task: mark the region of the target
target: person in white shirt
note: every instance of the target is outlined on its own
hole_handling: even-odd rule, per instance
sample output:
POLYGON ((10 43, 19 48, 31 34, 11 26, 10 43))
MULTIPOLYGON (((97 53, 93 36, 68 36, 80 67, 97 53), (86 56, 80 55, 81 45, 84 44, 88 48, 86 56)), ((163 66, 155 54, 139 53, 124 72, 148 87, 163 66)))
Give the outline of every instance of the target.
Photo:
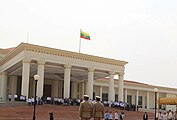
POLYGON ((175 120, 175 111, 174 113, 172 109, 172 120, 175 120))
POLYGON ((163 120, 163 116, 161 112, 159 112, 159 120, 163 120))
POLYGON ((170 109, 167 116, 168 120, 172 120, 172 113, 170 109))
POLYGON ((113 120, 113 115, 111 111, 110 110, 109 116, 109 120, 113 120))
POLYGON ((31 101, 32 105, 34 105, 34 98, 32 96, 31 101))
POLYGON ((28 105, 32 105, 31 99, 30 97, 27 101, 28 105))
POLYGON ((47 104, 51 104, 51 97, 47 97, 47 104))
POLYGON ((112 101, 109 101, 109 107, 113 106, 112 105, 112 101))
POLYGON ((21 94, 20 99, 20 101, 23 101, 23 96, 21 94))
POLYGON ((163 115, 163 120, 167 120, 167 114, 165 112, 163 115))
POLYGON ((15 94, 14 96, 14 100, 17 101, 18 99, 18 95, 15 94))
POLYGON ((156 116, 156 120, 158 120, 158 115, 159 115, 157 111, 156 116))
POLYGON ((11 92, 8 97, 9 99, 10 102, 12 99, 12 97, 11 92))
POLYGON ((118 119, 119 116, 117 110, 114 115, 115 120, 119 120, 118 119))

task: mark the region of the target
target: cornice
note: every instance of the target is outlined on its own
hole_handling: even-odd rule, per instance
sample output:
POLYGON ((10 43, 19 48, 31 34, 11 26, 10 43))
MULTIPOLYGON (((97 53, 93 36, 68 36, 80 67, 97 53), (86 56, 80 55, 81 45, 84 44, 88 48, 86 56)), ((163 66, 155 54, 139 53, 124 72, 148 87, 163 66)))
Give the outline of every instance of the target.
POLYGON ((101 57, 90 55, 79 53, 63 50, 52 48, 36 45, 26 43, 22 43, 18 46, 8 54, 4 57, 1 59, 0 64, 1 65, 5 63, 15 56, 20 52, 24 50, 34 52, 47 54, 52 55, 64 57, 68 57, 69 58, 83 60, 93 62, 101 63, 106 64, 119 66, 123 66, 127 64, 129 62, 123 61, 107 58, 101 57))
POLYGON ((24 47, 23 43, 22 43, 18 45, 15 49, 11 51, 6 55, 3 57, 2 58, 1 60, 0 58, 0 66, 1 66, 7 62, 19 53, 25 49, 25 45, 24 47))

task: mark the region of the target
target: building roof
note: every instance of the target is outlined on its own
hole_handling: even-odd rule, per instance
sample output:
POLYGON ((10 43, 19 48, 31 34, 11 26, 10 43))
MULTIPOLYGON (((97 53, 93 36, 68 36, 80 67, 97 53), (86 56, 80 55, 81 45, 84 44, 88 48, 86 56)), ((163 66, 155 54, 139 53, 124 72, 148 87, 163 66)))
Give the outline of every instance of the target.
POLYGON ((0 48, 0 53, 5 55, 9 53, 10 52, 16 48, 14 47, 10 48, 8 48, 4 49, 0 48))
POLYGON ((59 56, 66 57, 74 59, 79 59, 87 61, 102 63, 106 64, 122 66, 126 65, 129 62, 118 60, 107 58, 96 56, 80 53, 74 52, 53 48, 42 46, 31 44, 26 43, 22 43, 19 45, 14 49, 9 52, 8 53, 7 55, 0 60, 0 65, 4 64, 5 63, 22 51, 24 50, 29 51, 41 53, 54 55, 59 56))
MULTIPOLYGON (((136 86, 140 87, 153 89, 156 88, 160 89, 161 91, 164 90, 177 91, 177 88, 173 88, 165 86, 158 86, 145 83, 143 83, 131 80, 124 80, 124 84, 130 86, 136 86)), ((102 80, 106 82, 108 82, 109 78, 100 78, 99 80, 101 81, 102 80)), ((120 81, 118 80, 120 79, 115 79, 116 82, 120 81)))

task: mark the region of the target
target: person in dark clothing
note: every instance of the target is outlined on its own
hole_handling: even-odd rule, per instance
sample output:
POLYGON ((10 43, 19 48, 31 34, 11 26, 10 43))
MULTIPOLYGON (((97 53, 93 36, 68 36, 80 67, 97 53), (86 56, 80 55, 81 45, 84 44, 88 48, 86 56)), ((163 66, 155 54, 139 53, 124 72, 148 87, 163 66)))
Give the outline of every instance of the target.
POLYGON ((52 111, 50 114, 49 112, 49 117, 50 115, 49 120, 54 120, 53 113, 52 111))
POLYGON ((148 120, 148 116, 146 112, 145 112, 143 116, 143 120, 148 120))
POLYGON ((120 120, 124 120, 125 115, 124 112, 121 112, 120 116, 120 120))

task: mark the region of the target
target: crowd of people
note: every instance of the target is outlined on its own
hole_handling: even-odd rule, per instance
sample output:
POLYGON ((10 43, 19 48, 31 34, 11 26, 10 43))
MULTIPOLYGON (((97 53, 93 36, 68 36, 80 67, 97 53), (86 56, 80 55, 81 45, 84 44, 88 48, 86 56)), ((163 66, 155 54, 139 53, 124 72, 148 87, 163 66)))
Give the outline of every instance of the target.
POLYGON ((136 106, 134 104, 130 104, 125 102, 120 101, 118 102, 114 101, 116 102, 108 101, 103 101, 104 106, 117 108, 120 109, 122 109, 130 111, 131 109, 131 111, 135 111, 136 110, 136 106))
POLYGON ((156 120, 171 120, 175 120, 175 113, 171 110, 166 111, 168 112, 162 112, 164 113, 161 112, 157 113, 156 116, 156 120), (159 118, 160 119, 158 119, 158 118, 159 118))
MULTIPOLYGON (((74 105, 81 106, 82 103, 86 101, 84 96, 84 99, 74 99, 66 98, 48 97, 37 97, 36 102, 39 105, 47 104, 64 105, 74 105)), ((112 107, 117 108, 123 110, 130 110, 134 111, 136 110, 136 106, 135 105, 131 105, 127 103, 121 101, 119 102, 105 101, 101 101, 99 98, 99 103, 103 105, 104 106, 108 107, 112 107)), ((114 113, 112 113, 112 111, 105 111, 101 116, 105 119, 103 120, 118 120, 118 118, 120 118, 119 120, 123 120, 125 116, 124 112, 121 112, 120 115, 117 111, 114 113)), ((156 120, 160 119, 158 120, 175 120, 175 113, 172 111, 170 110, 166 112, 161 112, 156 114, 156 120)), ((27 101, 28 103, 28 105, 34 105, 34 97, 29 97, 31 98, 26 99, 26 97, 22 95, 20 96, 16 95, 12 96, 13 95, 9 94, 9 101, 13 101, 11 100, 14 99, 14 101, 27 101)), ((98 102, 98 98, 96 96, 96 100, 94 100, 88 99, 87 101, 92 105, 93 105, 98 102)), ((148 114, 145 112, 143 116, 143 120, 148 120, 148 114)))
POLYGON ((114 120, 112 119, 117 120, 119 120, 120 117, 120 120, 123 120, 125 116, 124 112, 121 112, 119 116, 119 113, 117 111, 114 113, 111 112, 113 111, 107 112, 109 111, 105 111, 104 118, 104 120, 114 120))
MULTIPOLYGON (((79 106, 80 104, 83 100, 84 99, 77 99, 65 98, 49 97, 41 97, 43 98, 38 99, 40 98, 37 99, 37 103, 51 104, 60 105, 75 105, 79 106)), ((123 109, 126 110, 130 110, 135 111, 136 109, 135 105, 130 105, 127 103, 119 101, 121 102, 104 101, 101 101, 101 104, 102 102, 104 106, 108 107, 112 107, 117 108, 123 110, 123 109)), ((31 97, 26 101, 30 104, 33 104, 34 100, 34 99, 35 98, 31 97)), ((89 99, 89 102, 94 103, 97 101, 95 100, 93 100, 89 99)))
MULTIPOLYGON (((37 97, 36 102, 41 105, 41 104, 45 103, 43 104, 48 104, 63 105, 75 105, 79 106, 83 99, 76 99, 66 98, 50 97, 37 97)), ((136 110, 136 106, 135 105, 131 105, 125 102, 120 101, 120 102, 104 101, 100 101, 102 102, 104 106, 109 107, 114 107, 120 109, 130 110, 134 111, 136 110)), ((9 97, 9 101, 24 101, 28 102, 29 105, 33 105, 34 103, 34 98, 33 96, 28 98, 27 100, 26 97, 27 96, 19 95, 21 96, 16 95, 12 96, 14 95, 9 94, 8 99, 9 97)), ((94 100, 89 99, 89 103, 90 102, 94 103, 96 101, 94 100)))
MULTIPOLYGON (((105 110, 107 111, 104 110, 104 106, 102 102, 100 101, 100 97, 98 96, 96 96, 96 101, 94 102, 92 101, 91 103, 88 98, 90 97, 87 94, 86 96, 85 94, 84 99, 81 103, 79 109, 79 115, 81 119, 82 120, 92 120, 90 119, 94 118, 94 120, 103 120, 101 119, 108 120, 124 120, 125 116, 124 112, 121 112, 119 116, 119 113, 117 111, 114 113, 111 112, 113 111, 109 111, 105 110)), ((112 105, 111 103, 110 105, 112 105)))
MULTIPOLYGON (((158 112, 157 111, 156 116, 155 120, 176 120, 175 115, 175 113, 173 111, 169 110, 167 112, 163 112, 162 114, 162 112, 158 112)), ((143 116, 143 120, 148 120, 148 114, 145 112, 143 116)))

